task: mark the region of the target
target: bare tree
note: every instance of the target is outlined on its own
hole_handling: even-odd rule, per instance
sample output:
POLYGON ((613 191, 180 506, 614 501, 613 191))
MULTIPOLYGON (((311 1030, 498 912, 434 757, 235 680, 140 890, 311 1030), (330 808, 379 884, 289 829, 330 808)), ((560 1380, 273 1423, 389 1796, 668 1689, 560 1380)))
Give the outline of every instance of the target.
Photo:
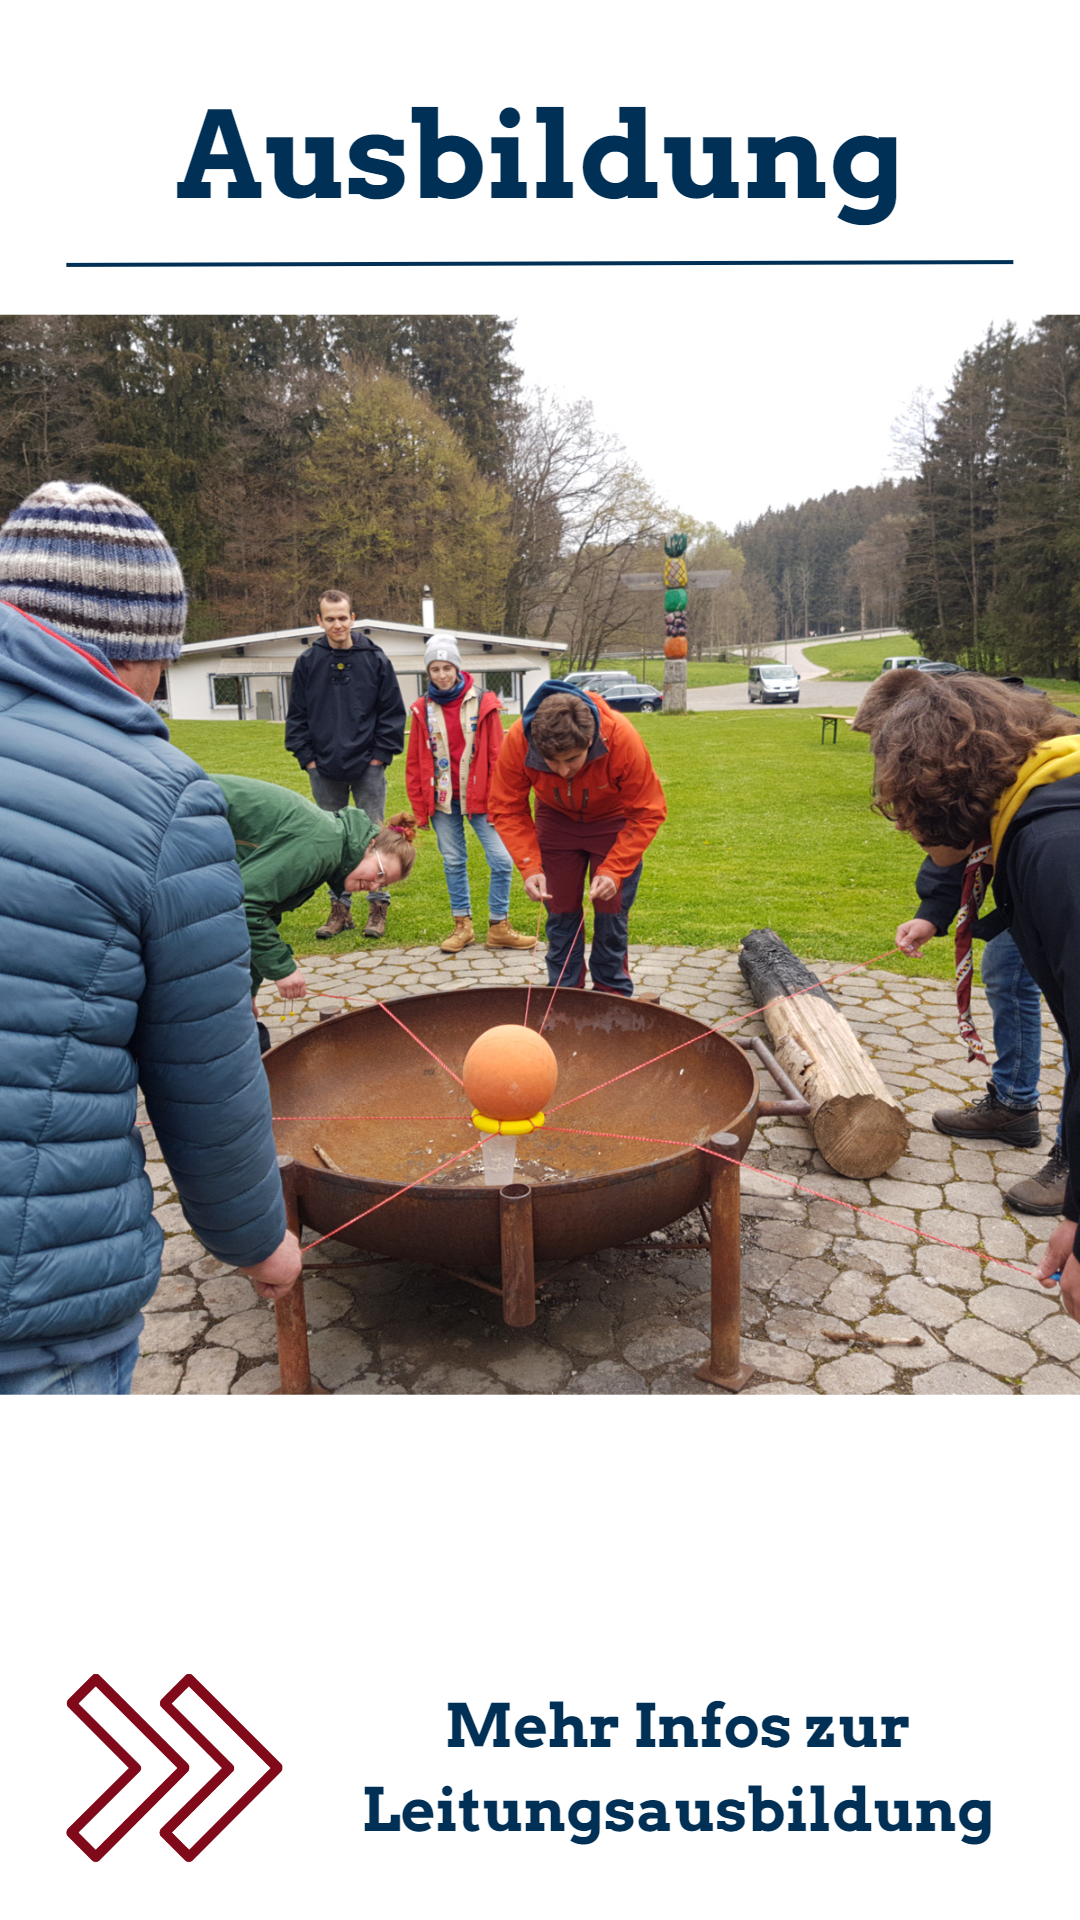
POLYGON ((537 388, 524 395, 510 431, 505 479, 511 498, 508 529, 517 549, 507 589, 506 630, 566 641, 570 651, 568 665, 593 666, 605 645, 618 636, 635 637, 642 613, 641 598, 621 586, 620 575, 632 570, 636 556, 659 539, 666 514, 616 436, 602 431, 596 423, 590 401, 568 401, 537 388))

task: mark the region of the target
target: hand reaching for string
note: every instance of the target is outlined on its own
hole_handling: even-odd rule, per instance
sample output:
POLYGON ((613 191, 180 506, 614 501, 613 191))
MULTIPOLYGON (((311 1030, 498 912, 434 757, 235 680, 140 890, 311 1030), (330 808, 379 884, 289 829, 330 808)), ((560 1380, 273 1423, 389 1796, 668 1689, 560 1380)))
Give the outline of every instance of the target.
POLYGON ((618 891, 618 883, 609 875, 601 871, 596 874, 589 888, 589 901, 595 904, 612 899, 618 891))
POLYGON ((895 945, 902 952, 912 957, 918 957, 927 943, 939 933, 935 924, 924 918, 916 918, 900 925, 897 929, 895 937, 895 945))
POLYGON ((1048 1288, 1054 1284, 1054 1275, 1059 1273, 1062 1305, 1074 1320, 1080 1321, 1080 1265, 1075 1256, 1073 1249, 1077 1229, 1074 1221, 1064 1220, 1057 1226, 1051 1236, 1037 1275, 1041 1284, 1048 1288))
POLYGON ((302 970, 297 968, 293 973, 281 979, 276 983, 279 992, 283 999, 301 998, 306 996, 308 990, 305 976, 302 970))
POLYGON ((524 881, 524 887, 527 897, 537 903, 549 900, 553 897, 547 889, 545 875, 541 870, 528 876, 524 881))

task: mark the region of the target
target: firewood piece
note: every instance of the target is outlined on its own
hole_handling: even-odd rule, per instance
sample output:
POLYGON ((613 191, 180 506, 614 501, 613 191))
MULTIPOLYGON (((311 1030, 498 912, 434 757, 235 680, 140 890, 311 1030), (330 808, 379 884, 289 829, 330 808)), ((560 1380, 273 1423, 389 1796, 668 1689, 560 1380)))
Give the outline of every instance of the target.
POLYGON ((313 1143, 313 1150, 328 1169, 342 1175, 344 1171, 322 1146, 317 1143, 313 1143))
POLYGON ((762 1007, 778 1061, 810 1104, 808 1122, 820 1152, 833 1168, 846 1177, 864 1179, 886 1172, 907 1148, 911 1127, 838 1007, 814 975, 769 928, 748 933, 742 944, 738 963, 757 1004, 762 1007))

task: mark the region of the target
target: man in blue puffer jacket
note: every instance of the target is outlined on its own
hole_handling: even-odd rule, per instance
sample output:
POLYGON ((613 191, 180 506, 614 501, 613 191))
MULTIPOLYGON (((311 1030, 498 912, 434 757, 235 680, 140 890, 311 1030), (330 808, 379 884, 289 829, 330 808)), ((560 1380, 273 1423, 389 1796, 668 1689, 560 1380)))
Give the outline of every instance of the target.
POLYGON ((161 1239, 135 1117, 138 1084, 190 1226, 211 1254, 247 1269, 264 1298, 281 1297, 300 1272, 299 1248, 286 1227, 265 1076, 251 1010, 243 891, 221 789, 170 743, 166 727, 150 704, 164 663, 180 652, 186 607, 180 566, 155 522, 131 501, 101 486, 50 482, 31 495, 0 530, 0 1393, 128 1392, 146 1303, 159 1282, 161 1239))

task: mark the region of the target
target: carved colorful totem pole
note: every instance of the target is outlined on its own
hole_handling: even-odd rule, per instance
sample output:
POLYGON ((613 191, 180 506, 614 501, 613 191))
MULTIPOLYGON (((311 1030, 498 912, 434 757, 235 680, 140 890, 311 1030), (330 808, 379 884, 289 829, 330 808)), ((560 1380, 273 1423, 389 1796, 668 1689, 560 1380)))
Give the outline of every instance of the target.
POLYGON ((687 534, 675 533, 664 539, 665 633, 665 661, 663 707, 665 712, 685 712, 687 687, 687 630, 688 574, 684 556, 688 542, 687 534))

